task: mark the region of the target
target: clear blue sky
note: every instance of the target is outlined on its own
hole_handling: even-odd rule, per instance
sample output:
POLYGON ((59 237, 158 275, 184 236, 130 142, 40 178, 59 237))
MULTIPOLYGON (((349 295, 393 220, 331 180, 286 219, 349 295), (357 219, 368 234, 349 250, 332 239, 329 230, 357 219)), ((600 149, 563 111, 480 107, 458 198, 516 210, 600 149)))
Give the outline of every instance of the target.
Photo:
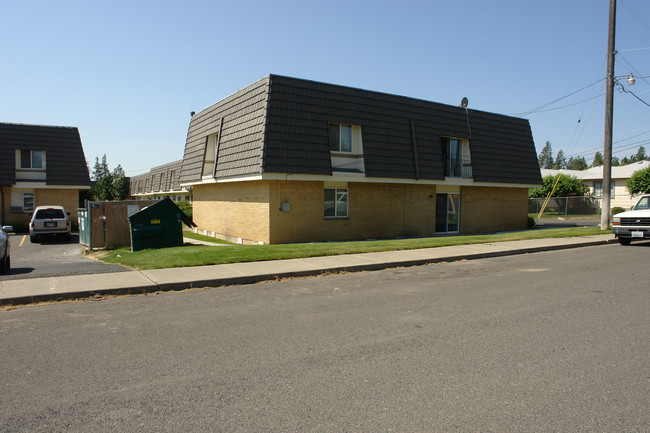
MULTIPOLYGON (((597 82, 586 89, 549 107, 555 110, 528 114, 538 151, 550 140, 556 154, 561 148, 566 155, 585 156, 588 162, 603 145, 608 0, 560 0, 528 1, 516 0, 342 1, 316 2, 296 1, 217 1, 113 0, 108 2, 39 0, 33 1, 3 1, 0 10, 0 122, 78 126, 89 165, 106 153, 111 169, 120 163, 129 175, 141 174, 151 167, 182 159, 190 112, 205 108, 245 86, 272 73, 414 97, 454 105, 467 96, 470 108, 516 116, 597 82)), ((618 0, 616 75, 650 75, 650 0, 618 0)), ((650 108, 627 93, 615 93, 614 153, 620 157, 634 153, 641 144, 650 152, 650 108)), ((650 104, 650 78, 644 78, 628 89, 650 104)))

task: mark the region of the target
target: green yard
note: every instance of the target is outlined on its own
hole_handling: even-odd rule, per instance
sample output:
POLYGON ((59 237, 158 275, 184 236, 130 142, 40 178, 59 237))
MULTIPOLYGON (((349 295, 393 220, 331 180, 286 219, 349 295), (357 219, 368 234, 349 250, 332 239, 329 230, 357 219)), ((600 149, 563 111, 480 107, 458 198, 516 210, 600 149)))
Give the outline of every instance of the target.
POLYGON ((187 244, 181 247, 131 252, 128 247, 99 253, 97 257, 107 263, 116 263, 135 269, 155 269, 246 262, 263 261, 373 252, 391 251, 482 243, 511 241, 515 240, 568 237, 607 234, 611 231, 601 231, 599 227, 573 227, 570 228, 535 230, 494 234, 447 236, 424 238, 315 243, 264 245, 231 245, 211 246, 187 244))

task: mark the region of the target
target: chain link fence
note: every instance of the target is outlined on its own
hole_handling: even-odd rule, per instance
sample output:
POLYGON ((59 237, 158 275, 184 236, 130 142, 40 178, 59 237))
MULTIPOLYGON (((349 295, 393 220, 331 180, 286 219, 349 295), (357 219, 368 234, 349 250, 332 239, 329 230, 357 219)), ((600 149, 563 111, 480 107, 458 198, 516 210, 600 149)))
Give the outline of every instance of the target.
MULTIPOLYGON (((551 197, 538 223, 567 222, 572 222, 577 224, 586 223, 596 223, 600 222, 601 208, 601 198, 595 197, 583 197, 551 197)), ((546 200, 545 198, 529 198, 528 203, 528 215, 536 220, 546 200)))

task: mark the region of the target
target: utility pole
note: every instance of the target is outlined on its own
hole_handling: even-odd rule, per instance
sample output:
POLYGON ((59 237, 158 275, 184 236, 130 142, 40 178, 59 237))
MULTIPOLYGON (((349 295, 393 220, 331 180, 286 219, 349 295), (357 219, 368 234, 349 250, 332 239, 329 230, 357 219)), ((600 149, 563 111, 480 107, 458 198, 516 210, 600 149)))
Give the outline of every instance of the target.
POLYGON ((605 123, 603 163, 602 201, 601 212, 601 221, 600 226, 601 230, 610 230, 611 188, 611 171, 612 149, 613 127, 613 105, 615 74, 615 53, 616 9, 616 0, 610 0, 609 15, 608 38, 607 61, 606 107, 605 108, 605 123))

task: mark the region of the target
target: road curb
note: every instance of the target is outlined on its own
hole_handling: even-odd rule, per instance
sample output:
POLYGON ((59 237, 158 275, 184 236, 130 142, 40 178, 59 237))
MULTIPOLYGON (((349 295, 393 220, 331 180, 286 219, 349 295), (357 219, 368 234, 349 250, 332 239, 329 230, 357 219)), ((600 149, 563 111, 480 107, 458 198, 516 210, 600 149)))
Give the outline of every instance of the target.
POLYGON ((536 246, 506 250, 459 254, 450 256, 388 261, 345 266, 332 266, 315 269, 310 269, 272 273, 267 272, 222 278, 204 278, 192 280, 169 282, 156 282, 143 271, 132 271, 139 279, 149 281, 143 284, 136 284, 125 287, 90 288, 86 290, 72 290, 68 292, 46 293, 0 298, 0 306, 20 305, 71 300, 99 300, 107 296, 137 295, 151 293, 190 290, 188 289, 212 288, 260 283, 290 278, 301 278, 352 272, 374 271, 402 267, 409 267, 465 260, 474 260, 570 249, 592 246, 606 245, 612 243, 619 243, 616 239, 583 241, 566 244, 536 246))

